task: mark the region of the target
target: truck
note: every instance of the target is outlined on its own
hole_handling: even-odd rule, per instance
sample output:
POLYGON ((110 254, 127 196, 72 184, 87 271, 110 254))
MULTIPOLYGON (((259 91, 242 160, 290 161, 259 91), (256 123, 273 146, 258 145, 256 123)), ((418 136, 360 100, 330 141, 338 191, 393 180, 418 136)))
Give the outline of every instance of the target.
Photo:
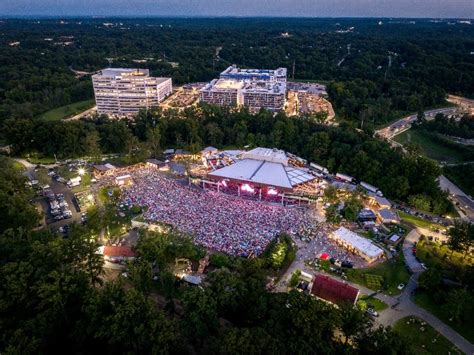
POLYGON ((70 188, 77 186, 79 186, 81 182, 81 177, 79 176, 72 178, 67 182, 67 186, 70 188))
POLYGON ((337 173, 336 176, 337 179, 350 183, 352 183, 354 180, 355 179, 347 175, 339 173, 337 173))
POLYGON ((376 187, 365 182, 361 182, 360 185, 365 189, 368 191, 375 193, 379 195, 381 195, 381 194, 380 190, 376 187))

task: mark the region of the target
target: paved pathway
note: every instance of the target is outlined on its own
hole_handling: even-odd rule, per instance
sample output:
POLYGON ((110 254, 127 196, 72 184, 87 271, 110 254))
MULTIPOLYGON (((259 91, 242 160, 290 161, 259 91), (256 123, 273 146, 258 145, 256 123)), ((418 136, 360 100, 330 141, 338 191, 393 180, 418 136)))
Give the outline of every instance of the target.
MULTIPOLYGON (((418 241, 421 234, 427 231, 414 229, 406 236, 403 246, 403 252, 408 266, 412 273, 410 280, 401 294, 397 296, 391 296, 380 293, 375 294, 373 297, 385 302, 390 307, 380 313, 376 319, 375 324, 386 326, 391 326, 400 319, 409 316, 415 316, 425 321, 450 341, 463 352, 470 355, 474 353, 474 346, 467 340, 451 328, 436 317, 413 302, 411 297, 417 286, 417 280, 424 270, 421 265, 412 254, 412 250, 414 243, 418 241)), ((292 274, 297 268, 310 274, 319 274, 304 264, 303 256, 306 243, 296 239, 295 242, 298 246, 298 250, 296 258, 282 277, 276 288, 276 292, 286 292, 287 288, 286 285, 292 274)), ((342 279, 342 281, 359 289, 364 294, 372 294, 375 292, 363 286, 342 279)), ((337 278, 333 274, 331 277, 337 278)))

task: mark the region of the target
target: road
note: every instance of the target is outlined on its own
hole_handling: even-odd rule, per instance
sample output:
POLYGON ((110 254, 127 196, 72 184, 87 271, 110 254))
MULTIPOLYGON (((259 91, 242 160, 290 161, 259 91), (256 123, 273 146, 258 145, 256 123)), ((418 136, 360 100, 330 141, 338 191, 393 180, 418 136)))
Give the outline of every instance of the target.
MULTIPOLYGON (((407 130, 411 127, 411 124, 417 120, 417 114, 413 114, 402 118, 386 127, 375 132, 375 135, 389 140, 395 136, 407 130)), ((457 107, 446 107, 444 108, 434 109, 425 111, 424 113, 427 120, 433 119, 439 113, 448 114, 452 114, 457 111, 457 107)))
MULTIPOLYGON (((403 252, 408 266, 412 273, 409 281, 401 294, 397 296, 391 296, 380 293, 375 294, 374 297, 386 303, 390 307, 385 310, 380 312, 380 316, 375 319, 374 325, 393 326, 395 322, 402 318, 409 316, 414 316, 424 320, 466 354, 474 354, 474 346, 467 340, 432 314, 415 304, 411 299, 411 297, 417 286, 417 281, 419 277, 425 270, 412 254, 412 249, 415 242, 417 242, 421 235, 432 235, 433 232, 423 229, 414 229, 406 236, 403 246, 403 252)), ((294 271, 297 269, 304 271, 310 274, 319 274, 304 264, 303 257, 305 253, 306 244, 298 239, 295 239, 298 249, 296 258, 282 277, 276 288, 275 292, 287 292, 287 283, 294 271)), ((340 280, 359 289, 362 294, 372 294, 374 291, 363 286, 344 280, 340 280)), ((337 278, 333 274, 331 277, 337 278)))
POLYGON ((457 105, 463 110, 467 113, 474 114, 474 100, 461 97, 453 95, 448 95, 448 97, 447 101, 448 101, 457 105))
POLYGON ((438 179, 439 186, 443 191, 447 191, 449 194, 449 198, 453 201, 455 206, 463 219, 467 219, 474 222, 474 202, 469 195, 465 193, 456 185, 444 176, 442 174, 438 179), (459 212, 459 205, 463 209, 459 212))
POLYGON ((78 120, 83 117, 94 114, 97 110, 97 106, 95 106, 91 108, 76 115, 66 119, 63 120, 65 121, 71 121, 78 120))

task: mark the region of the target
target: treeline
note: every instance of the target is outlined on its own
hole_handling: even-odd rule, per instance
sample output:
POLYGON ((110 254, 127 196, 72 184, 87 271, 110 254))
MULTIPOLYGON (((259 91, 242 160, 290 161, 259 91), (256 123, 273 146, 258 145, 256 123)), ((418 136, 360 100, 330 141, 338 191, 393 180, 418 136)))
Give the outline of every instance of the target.
POLYGON ((458 137, 468 139, 474 139, 474 117, 471 115, 465 115, 458 120, 454 118, 450 118, 442 114, 437 114, 434 120, 429 121, 423 120, 418 126, 418 127, 428 131, 437 133, 449 136, 458 137))
POLYGON ((363 132, 358 132, 343 124, 338 127, 330 127, 319 124, 309 117, 289 118, 282 113, 275 115, 264 110, 254 116, 244 109, 230 110, 212 106, 201 106, 178 112, 157 110, 140 113, 134 121, 112 120, 100 117, 96 120, 53 123, 30 119, 7 120, 3 127, 8 145, 12 145, 14 154, 48 156, 56 155, 58 159, 83 156, 98 156, 102 153, 126 153, 130 162, 142 160, 151 155, 157 155, 160 149, 169 147, 186 148, 196 153, 208 145, 223 147, 242 147, 246 145, 280 148, 325 166, 332 172, 342 172, 377 186, 390 198, 401 201, 408 201, 411 195, 421 195, 430 201, 430 209, 436 213, 445 213, 449 207, 445 196, 439 189, 435 180, 441 171, 435 164, 416 155, 408 156, 394 150, 386 143, 375 139, 363 132))
POLYGON ((136 246, 141 259, 130 264, 127 278, 103 281, 102 256, 95 253, 98 246, 85 227, 74 226, 67 240, 47 232, 7 231, 0 235, 0 315, 0 351, 7 353, 60 353, 157 354, 241 354, 258 353, 299 354, 314 353, 339 354, 349 352, 355 354, 380 353, 409 354, 409 347, 398 335, 389 329, 372 327, 367 315, 350 305, 337 309, 308 295, 294 291, 289 293, 271 293, 266 290, 264 270, 259 266, 259 260, 234 259, 231 269, 223 268, 208 272, 204 287, 186 285, 176 280, 170 265, 174 265, 174 256, 195 258, 192 243, 183 243, 169 235, 148 235, 136 246))
POLYGON ((77 80, 72 69, 91 72, 108 66, 139 67, 149 68, 154 76, 171 76, 176 84, 199 81, 208 81, 230 64, 237 64, 244 67, 269 68, 286 67, 295 79, 335 80, 328 88, 337 112, 342 118, 370 125, 383 123, 395 117, 399 112, 416 111, 426 107, 443 104, 446 92, 474 97, 474 66, 472 54, 474 31, 473 26, 440 24, 417 19, 416 24, 400 23, 385 23, 381 27, 372 19, 121 19, 106 19, 113 26, 104 26, 102 19, 72 19, 62 23, 57 20, 3 20, 0 25, 3 35, 0 40, 0 120, 7 118, 29 118, 55 107, 93 97, 89 76, 77 80), (351 27, 355 27, 352 32, 336 33, 351 27), (289 37, 282 37, 281 32, 289 32, 289 37), (18 46, 8 45, 20 41, 18 46))

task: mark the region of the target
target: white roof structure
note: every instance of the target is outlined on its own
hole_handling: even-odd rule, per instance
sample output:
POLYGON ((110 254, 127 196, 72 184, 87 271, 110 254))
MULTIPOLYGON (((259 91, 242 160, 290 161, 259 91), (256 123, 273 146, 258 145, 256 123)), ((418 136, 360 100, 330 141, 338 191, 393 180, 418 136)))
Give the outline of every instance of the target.
POLYGON ((365 255, 370 259, 374 259, 378 257, 384 253, 382 249, 374 244, 370 241, 368 239, 364 238, 344 227, 341 227, 333 233, 333 236, 346 244, 359 251, 359 253, 365 255))
POLYGON ((286 190, 292 190, 295 186, 315 179, 316 178, 305 169, 290 166, 285 152, 280 150, 264 148, 257 148, 243 153, 240 160, 233 164, 207 174, 211 177, 251 183, 259 185, 270 186, 286 190))
POLYGON ((281 150, 266 148, 259 147, 243 153, 242 156, 243 159, 252 159, 271 162, 280 163, 286 166, 288 165, 288 158, 285 152, 281 150))

